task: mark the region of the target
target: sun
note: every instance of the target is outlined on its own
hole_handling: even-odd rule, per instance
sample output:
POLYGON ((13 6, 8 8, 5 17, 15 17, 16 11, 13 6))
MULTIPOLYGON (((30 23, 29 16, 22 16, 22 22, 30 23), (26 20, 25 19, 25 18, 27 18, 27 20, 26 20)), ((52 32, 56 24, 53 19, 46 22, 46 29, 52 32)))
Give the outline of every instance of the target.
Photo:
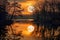
POLYGON ((34 6, 28 6, 28 12, 33 12, 35 10, 34 6))
POLYGON ((33 32, 34 30, 34 26, 30 25, 30 27, 29 25, 27 29, 28 31, 29 32, 33 32))

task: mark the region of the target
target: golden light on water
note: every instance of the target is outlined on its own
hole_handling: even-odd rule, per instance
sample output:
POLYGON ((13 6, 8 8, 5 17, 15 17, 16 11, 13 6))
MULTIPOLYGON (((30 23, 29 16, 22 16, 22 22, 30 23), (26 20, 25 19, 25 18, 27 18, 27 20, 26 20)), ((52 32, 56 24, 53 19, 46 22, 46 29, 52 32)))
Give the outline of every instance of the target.
POLYGON ((22 33, 22 35, 26 36, 30 36, 31 33, 26 30, 25 29, 22 33))
POLYGON ((30 27, 29 25, 27 29, 28 31, 29 32, 33 32, 34 30, 34 26, 30 25, 30 27))
POLYGON ((29 25, 28 27, 27 25, 27 30, 24 30, 22 33, 22 35, 28 36, 32 36, 31 35, 34 30, 34 26, 33 25, 29 25))
MULTIPOLYGON (((35 24, 29 22, 27 23, 24 22, 22 23, 23 22, 17 23, 18 22, 14 23, 11 25, 13 29, 15 35, 16 34, 20 34, 21 31, 22 35, 27 36, 31 36, 32 34, 35 30, 33 29, 37 29, 36 28, 35 24)), ((11 29, 10 27, 8 30, 9 34, 12 34, 11 29)))

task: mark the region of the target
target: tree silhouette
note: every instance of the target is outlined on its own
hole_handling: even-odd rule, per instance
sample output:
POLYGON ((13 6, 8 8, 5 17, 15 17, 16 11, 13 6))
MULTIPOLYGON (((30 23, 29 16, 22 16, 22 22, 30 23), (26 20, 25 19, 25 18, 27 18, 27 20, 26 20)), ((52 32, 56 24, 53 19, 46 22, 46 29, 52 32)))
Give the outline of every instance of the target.
POLYGON ((7 20, 7 15, 8 13, 4 10, 3 6, 0 6, 0 37, 1 35, 5 36, 6 28, 5 30, 6 26, 7 25, 13 24, 11 23, 14 21, 10 20, 7 20))

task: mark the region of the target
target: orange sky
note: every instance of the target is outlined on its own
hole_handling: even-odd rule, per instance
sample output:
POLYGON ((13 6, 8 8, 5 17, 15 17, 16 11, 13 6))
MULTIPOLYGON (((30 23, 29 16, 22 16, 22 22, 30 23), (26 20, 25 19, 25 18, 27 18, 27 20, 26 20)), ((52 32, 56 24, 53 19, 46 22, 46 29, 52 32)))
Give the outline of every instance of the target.
MULTIPOLYGON (((35 1, 27 1, 25 2, 18 2, 19 6, 21 3, 21 8, 23 9, 22 14, 25 15, 31 15, 32 13, 28 11, 28 6, 34 6, 35 5, 35 1)), ((12 6, 9 13, 12 14, 14 9, 13 10, 13 8, 12 6)), ((14 8, 17 10, 19 10, 19 8, 14 8)), ((20 14, 19 12, 18 15, 20 14)), ((12 2, 11 3, 12 5, 12 2)))
POLYGON ((35 5, 35 1, 29 1, 21 3, 22 5, 22 7, 24 10, 22 13, 26 15, 29 15, 27 14, 31 15, 32 13, 28 11, 28 6, 34 6, 35 5))
MULTIPOLYGON (((21 3, 21 8, 23 9, 22 14, 23 15, 32 15, 35 11, 36 10, 39 9, 37 5, 38 2, 41 4, 45 1, 41 0, 40 0, 37 2, 38 1, 32 0, 27 0, 24 2, 18 2, 19 6, 21 3), (33 12, 29 12, 28 9, 29 6, 33 6, 35 9, 33 12), (38 9, 36 9, 36 8, 37 8, 38 9)), ((13 7, 12 7, 9 13, 12 14, 13 12, 13 7)), ((19 11, 19 8, 16 8, 16 11, 18 9, 19 11)), ((19 15, 21 13, 16 14, 18 13, 15 14, 19 15)), ((11 1, 11 3, 12 3, 12 2, 11 1)))

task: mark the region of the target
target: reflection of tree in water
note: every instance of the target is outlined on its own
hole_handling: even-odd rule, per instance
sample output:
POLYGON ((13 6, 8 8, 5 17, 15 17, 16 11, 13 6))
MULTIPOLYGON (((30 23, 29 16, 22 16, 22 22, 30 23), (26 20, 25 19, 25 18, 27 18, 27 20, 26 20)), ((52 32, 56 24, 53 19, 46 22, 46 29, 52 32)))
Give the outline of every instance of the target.
MULTIPOLYGON (((10 38, 8 33, 7 32, 8 30, 6 28, 7 24, 9 26, 14 22, 10 19, 6 19, 8 18, 8 13, 4 10, 3 6, 0 6, 0 39, 3 40, 7 40, 5 39, 11 40, 8 38, 10 38)), ((17 37, 18 40, 20 37, 24 37, 20 35, 22 34, 18 35, 20 34, 16 35, 14 34, 10 36, 14 39, 13 37, 17 37)), ((10 26, 10 28, 11 28, 11 27, 10 26)))
POLYGON ((12 23, 12 21, 8 20, 7 19, 7 15, 8 13, 3 9, 6 9, 2 7, 4 6, 0 6, 0 39, 2 35, 3 37, 7 36, 4 34, 7 33, 7 30, 5 29, 7 25, 13 24, 12 23))
POLYGON ((4 29, 6 25, 5 24, 6 16, 5 12, 6 13, 2 7, 0 7, 0 37, 2 33, 3 34, 5 34, 1 31, 6 30, 4 29))
POLYGON ((60 25, 59 17, 60 19, 60 17, 59 13, 60 15, 59 8, 58 9, 59 5, 57 7, 58 2, 57 4, 53 3, 54 1, 51 3, 50 3, 47 1, 45 1, 45 5, 44 3, 43 8, 41 16, 43 21, 42 22, 44 25, 52 27, 50 26, 60 26, 59 23, 60 25), (58 11, 57 12, 55 11, 56 9, 57 8, 58 11), (56 8, 54 8, 55 6, 56 8), (49 10, 49 11, 48 12, 48 10, 49 10))
MULTIPOLYGON (((58 28, 59 25, 60 27, 60 11, 59 13, 60 9, 60 3, 50 3, 46 1, 44 5, 43 4, 43 8, 41 12, 35 12, 38 14, 34 16, 37 17, 34 19, 36 20, 34 20, 38 27, 36 28, 39 29, 39 26, 43 26, 44 24, 45 29, 42 30, 42 34, 44 37, 44 32, 45 32, 47 27, 48 30, 47 31, 53 30, 52 36, 55 37, 54 34, 55 36, 55 30, 59 29, 58 28)), ((12 24, 12 21, 7 21, 6 18, 7 14, 6 16, 7 12, 5 11, 4 10, 4 9, 0 7, 0 11, 1 9, 0 14, 0 36, 2 35, 6 36, 5 35, 6 30, 5 32, 6 28, 5 30, 6 25, 8 25, 12 24)), ((11 35, 16 37, 21 35, 20 34, 16 35, 15 34, 11 35)), ((57 38, 59 39, 60 35, 60 33, 57 38)), ((15 4, 12 5, 17 6, 15 4)), ((51 34, 50 31, 49 33, 51 34)), ((18 8, 19 8, 19 7, 18 6, 18 8)), ((20 11, 19 10, 19 12, 20 12, 20 11)), ((58 30, 58 32, 59 32, 59 31, 58 30)), ((8 33, 8 35, 9 35, 9 34, 8 33)))
MULTIPOLYGON (((44 25, 45 28, 44 28, 46 32, 46 27, 48 30, 52 30, 53 29, 53 33, 52 36, 54 36, 54 30, 57 30, 58 27, 60 26, 60 13, 59 10, 60 10, 59 5, 60 5, 60 3, 57 2, 57 3, 54 2, 54 0, 53 0, 53 2, 50 3, 49 2, 45 0, 45 3, 43 5, 42 11, 39 12, 36 12, 36 15, 35 16, 36 18, 35 18, 35 22, 37 24, 37 29, 39 29, 39 25, 42 26, 44 25), (38 15, 39 15, 39 16, 38 15), (40 21, 39 21, 40 20, 40 21)), ((58 39, 60 38, 58 37, 58 39)), ((44 34, 44 31, 43 34, 44 34)), ((38 31, 38 30, 37 30, 38 31)), ((60 34, 59 34, 60 35, 60 34)))

